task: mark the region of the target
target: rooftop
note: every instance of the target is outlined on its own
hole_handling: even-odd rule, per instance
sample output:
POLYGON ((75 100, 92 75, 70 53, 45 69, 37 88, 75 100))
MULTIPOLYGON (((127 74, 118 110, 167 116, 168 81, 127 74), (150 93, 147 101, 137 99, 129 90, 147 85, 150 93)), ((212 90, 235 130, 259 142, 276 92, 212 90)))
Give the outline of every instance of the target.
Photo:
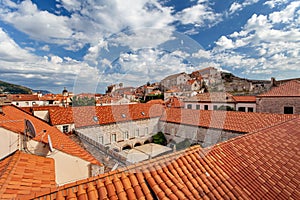
POLYGON ((27 94, 10 94, 9 96, 8 94, 8 99, 10 99, 12 101, 38 101, 41 99, 37 96, 39 95, 27 94))
POLYGON ((171 108, 167 108, 165 113, 161 118, 162 121, 166 121, 168 122, 182 124, 198 126, 209 128, 213 128, 246 133, 251 132, 289 120, 295 118, 299 118, 299 115, 272 114, 266 113, 237 112, 235 111, 222 111, 200 110, 185 109, 171 108))
POLYGON ((52 199, 76 198, 97 199, 172 199, 300 199, 300 157, 299 153, 300 141, 300 119, 296 118, 283 123, 279 124, 221 143, 210 148, 203 149, 198 146, 192 147, 184 151, 177 152, 111 172, 63 186, 54 191, 42 194, 32 194, 31 197, 40 197, 52 199))
POLYGON ((300 81, 294 80, 287 82, 281 85, 276 87, 272 87, 269 91, 260 95, 257 96, 260 97, 300 97, 300 81))
MULTIPOLYGON (((49 110, 50 119, 52 125, 67 124, 71 124, 75 123, 76 127, 90 126, 102 124, 109 124, 119 122, 134 120, 144 119, 148 119, 151 117, 160 117, 162 113, 162 105, 150 103, 146 104, 134 104, 124 105, 102 106, 93 106, 71 107, 45 107, 44 111, 45 110, 49 110)), ((40 108, 34 108, 34 110, 44 110, 41 106, 40 108)))
POLYGON ((43 191, 43 190, 56 187, 55 174, 54 159, 28 154, 17 150, 14 154, 0 161, 0 199, 14 199, 19 197, 19 195, 31 194, 33 192, 43 191))
POLYGON ((3 115, 0 115, 0 127, 2 127, 9 130, 19 134, 23 134, 25 129, 24 120, 26 119, 31 121, 35 127, 36 131, 36 137, 33 138, 34 140, 48 144, 47 138, 49 134, 50 135, 53 147, 54 148, 70 155, 76 156, 93 164, 101 165, 92 155, 82 148, 76 143, 67 136, 59 131, 58 129, 49 125, 45 122, 36 117, 29 114, 14 106, 3 106, 3 115), (44 129, 47 133, 45 135, 44 129))
POLYGON ((235 102, 240 103, 255 103, 256 101, 256 96, 233 96, 233 100, 234 98, 235 102))
POLYGON ((229 94, 231 93, 223 92, 212 92, 208 93, 204 93, 198 94, 195 96, 191 97, 186 100, 187 102, 191 101, 210 102, 234 102, 233 95, 229 94))

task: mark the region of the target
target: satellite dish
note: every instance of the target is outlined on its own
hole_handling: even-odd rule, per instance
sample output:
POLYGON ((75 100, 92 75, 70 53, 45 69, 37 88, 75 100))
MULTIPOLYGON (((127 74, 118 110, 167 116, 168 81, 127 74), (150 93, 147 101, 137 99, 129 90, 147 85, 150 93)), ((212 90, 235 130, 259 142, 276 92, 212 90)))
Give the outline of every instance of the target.
POLYGON ((25 119, 25 125, 26 131, 26 135, 30 137, 30 138, 34 138, 36 136, 36 132, 35 128, 33 124, 30 120, 25 119))
POLYGON ((48 135, 48 139, 49 149, 52 153, 53 152, 53 148, 51 139, 50 135, 48 135))

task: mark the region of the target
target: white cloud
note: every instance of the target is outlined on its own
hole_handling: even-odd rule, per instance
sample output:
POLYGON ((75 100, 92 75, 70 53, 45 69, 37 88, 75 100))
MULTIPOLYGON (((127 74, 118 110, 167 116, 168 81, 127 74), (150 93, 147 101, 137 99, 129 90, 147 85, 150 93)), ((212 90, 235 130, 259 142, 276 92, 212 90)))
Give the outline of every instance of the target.
POLYGON ((15 62, 19 62, 30 59, 35 59, 35 56, 32 54, 27 50, 21 48, 15 41, 10 38, 6 32, 0 27, 0 60, 15 62))
POLYGON ((232 40, 227 38, 226 36, 221 36, 221 38, 219 38, 219 39, 216 43, 217 46, 225 49, 229 49, 234 48, 234 45, 232 40))
POLYGON ((78 77, 85 77, 85 80, 81 79, 78 81, 85 85, 89 84, 93 84, 99 75, 98 69, 94 68, 83 62, 72 59, 68 57, 62 58, 56 55, 40 57, 33 54, 17 45, 15 41, 6 33, 0 28, 0 79, 10 82, 15 82, 36 89, 40 89, 61 90, 60 86, 63 85, 74 86, 74 80, 78 77))
POLYGON ((237 11, 241 10, 242 8, 242 4, 238 3, 239 2, 235 2, 231 4, 233 5, 230 6, 229 13, 231 14, 236 12, 237 11))
POLYGON ((269 0, 271 1, 267 1, 263 4, 266 5, 270 6, 269 7, 273 9, 274 8, 283 4, 289 3, 287 2, 290 0, 269 0))
POLYGON ((21 31, 27 34, 34 39, 41 40, 47 42, 53 42, 61 44, 65 44, 69 39, 72 35, 72 30, 68 26, 68 18, 63 16, 57 16, 46 11, 42 11, 38 10, 37 6, 30 1, 26 0, 17 5, 19 6, 12 9, 8 7, 0 9, 0 16, 2 20, 13 25, 15 27, 21 31))
POLYGON ((50 51, 50 49, 49 45, 45 45, 40 48, 40 49, 44 51, 50 51))
POLYGON ((108 68, 114 70, 107 74, 107 80, 111 80, 112 83, 123 82, 127 85, 132 85, 136 86, 144 84, 148 81, 159 81, 167 75, 174 74, 180 72, 191 72, 196 69, 187 64, 184 64, 184 58, 189 54, 183 53, 185 52, 176 51, 171 54, 163 50, 157 49, 142 49, 136 52, 126 53, 122 53, 117 61, 113 63, 113 68, 110 67, 111 63, 107 63, 108 68), (182 57, 178 55, 184 56, 182 57))
POLYGON ((199 0, 197 4, 191 7, 186 8, 180 12, 176 13, 176 18, 183 24, 192 24, 196 26, 202 27, 207 26, 212 26, 222 21, 222 14, 214 12, 214 10, 209 6, 209 2, 205 0, 199 0))
POLYGON ((86 44, 90 43, 92 46, 96 45, 95 41, 114 33, 118 33, 125 29, 135 30, 147 27, 155 29, 172 29, 171 23, 175 20, 172 15, 173 11, 171 7, 164 7, 156 0, 146 1, 148 0, 132 0, 128 1, 116 0, 108 0, 96 1, 92 0, 86 1, 76 1, 64 0, 58 1, 58 7, 63 7, 72 13, 70 17, 54 14, 47 11, 39 10, 36 5, 29 0, 25 0, 18 4, 12 2, 7 0, 8 4, 1 4, 0 12, 0 16, 2 20, 13 25, 17 29, 25 33, 34 39, 66 46, 66 49, 75 51, 81 48, 86 44))
POLYGON ((117 36, 109 39, 108 41, 114 45, 128 46, 132 49, 134 50, 142 48, 154 48, 163 43, 170 40, 174 39, 173 34, 173 28, 167 29, 142 28, 144 29, 140 29, 132 30, 133 33, 129 33, 129 34, 120 32, 122 33, 117 34, 117 36))
POLYGON ((299 40, 300 36, 300 29, 298 21, 299 16, 300 2, 292 2, 285 6, 282 10, 273 12, 267 15, 259 15, 255 14, 249 19, 240 32, 235 32, 227 36, 222 36, 216 41, 216 46, 212 51, 212 60, 218 63, 222 66, 244 69, 244 73, 254 74, 275 73, 282 70, 282 72, 290 70, 299 70, 300 61, 299 60, 300 44, 299 40))
POLYGON ((289 23, 293 21, 295 16, 297 16, 297 14, 296 12, 300 5, 300 1, 294 1, 296 2, 291 2, 286 8, 280 11, 274 12, 269 15, 269 18, 272 23, 289 23))
POLYGON ((233 2, 230 7, 229 10, 229 14, 232 14, 242 10, 246 7, 256 3, 260 0, 245 0, 245 1, 241 3, 237 2, 233 2))
POLYGON ((203 50, 201 49, 197 52, 192 54, 193 57, 200 58, 210 59, 211 57, 211 52, 209 51, 203 50))

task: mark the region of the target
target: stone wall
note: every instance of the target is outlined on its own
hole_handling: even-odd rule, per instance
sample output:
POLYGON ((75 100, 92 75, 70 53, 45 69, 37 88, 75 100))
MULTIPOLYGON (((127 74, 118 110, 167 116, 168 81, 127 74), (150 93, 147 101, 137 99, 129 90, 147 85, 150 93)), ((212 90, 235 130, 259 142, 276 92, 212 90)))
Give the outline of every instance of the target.
POLYGON ((169 143, 172 140, 176 142, 179 142, 185 140, 183 139, 188 139, 193 143, 197 143, 201 145, 202 147, 206 147, 211 146, 217 143, 228 140, 237 136, 239 136, 243 134, 244 133, 240 133, 229 131, 219 129, 205 128, 196 126, 180 124, 159 121, 159 128, 166 136, 169 143))
POLYGON ((284 107, 293 107, 294 111, 294 114, 300 114, 300 97, 257 97, 257 102, 256 100, 257 108, 257 112, 261 112, 274 113, 284 114, 284 107))
POLYGON ((146 119, 133 121, 123 122, 105 125, 103 125, 88 127, 77 129, 77 131, 93 140, 105 145, 110 145, 115 141, 112 141, 112 135, 115 134, 116 136, 116 142, 121 142, 127 139, 129 140, 132 139, 146 136, 150 136, 154 133, 157 133, 158 123, 159 119, 158 117, 156 118, 146 119), (128 138, 124 138, 126 131, 128 134, 128 138))

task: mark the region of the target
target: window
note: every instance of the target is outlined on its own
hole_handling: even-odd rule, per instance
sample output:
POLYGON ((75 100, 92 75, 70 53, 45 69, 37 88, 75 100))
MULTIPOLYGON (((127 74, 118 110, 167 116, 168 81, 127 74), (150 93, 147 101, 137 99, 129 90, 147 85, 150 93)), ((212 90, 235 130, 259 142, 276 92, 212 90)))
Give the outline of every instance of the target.
POLYGON ((135 133, 135 137, 138 137, 139 135, 139 129, 136 129, 135 133))
POLYGON ((204 110, 208 110, 208 105, 204 105, 204 110))
POLYGON ((192 104, 188 104, 187 107, 187 109, 192 109, 192 104))
POLYGON ((69 126, 68 125, 64 125, 63 128, 63 133, 68 133, 69 131, 69 126))
POLYGON ((200 110, 200 105, 196 105, 196 109, 199 110, 200 110))
POLYGON ((294 114, 294 110, 293 107, 284 107, 284 114, 294 114))
POLYGON ((248 112, 254 112, 254 111, 253 107, 248 107, 248 112))
POLYGON ((149 134, 149 130, 147 126, 145 129, 145 135, 148 135, 149 134))
POLYGON ((216 106, 215 104, 213 107, 213 110, 217 110, 218 108, 217 104, 216 106))
POLYGON ((102 136, 98 136, 98 143, 103 144, 103 136, 101 135, 102 136))
POLYGON ((129 135, 128 131, 125 131, 124 134, 124 140, 128 140, 129 139, 129 135))
POLYGON ((111 137, 111 143, 116 142, 116 134, 112 134, 111 137))
POLYGON ((240 107, 239 106, 238 111, 243 112, 245 112, 245 107, 240 107))

